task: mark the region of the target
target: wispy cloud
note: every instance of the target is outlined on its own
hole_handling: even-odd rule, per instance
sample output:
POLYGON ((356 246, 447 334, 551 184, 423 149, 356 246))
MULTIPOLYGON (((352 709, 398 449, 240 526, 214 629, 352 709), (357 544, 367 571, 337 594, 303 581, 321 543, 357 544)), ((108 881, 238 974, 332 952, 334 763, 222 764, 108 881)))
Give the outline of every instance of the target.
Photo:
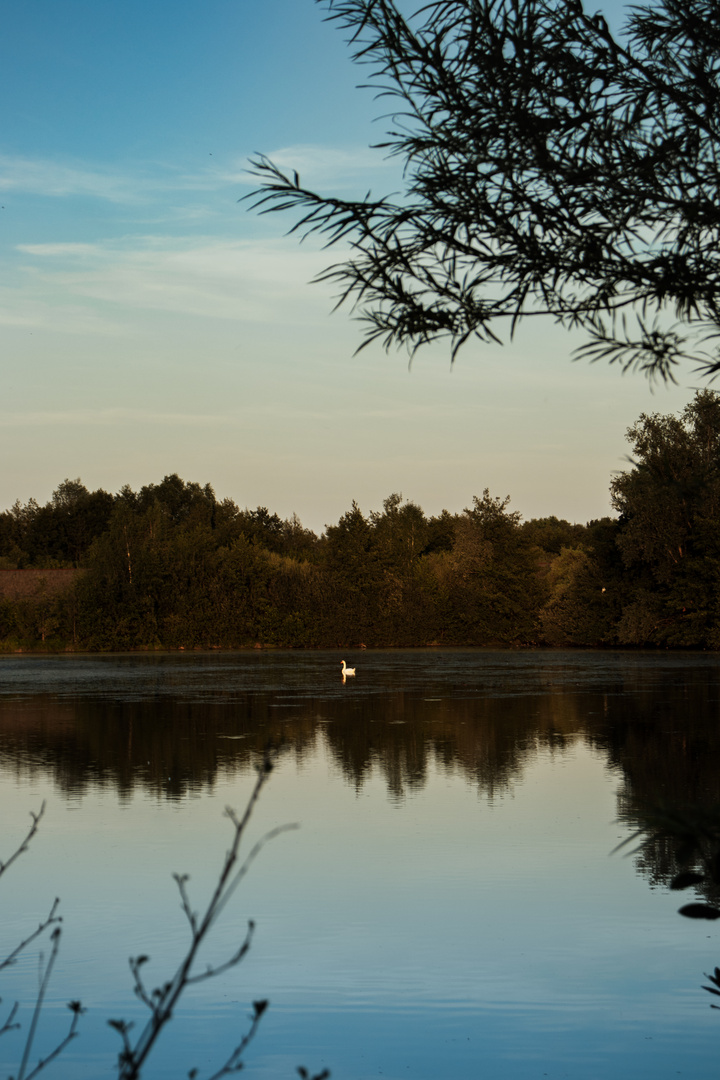
POLYGON ((329 430, 361 420, 405 423, 412 418, 437 418, 438 410, 435 403, 405 405, 382 409, 347 401, 340 403, 336 401, 334 414, 330 418, 326 409, 309 407, 306 401, 281 401, 275 398, 271 401, 254 401, 245 405, 237 404, 229 411, 202 413, 187 411, 148 409, 127 407, 24 410, 9 412, 0 410, 0 428, 56 427, 91 428, 127 428, 136 425, 148 428, 159 426, 189 428, 212 428, 241 425, 247 431, 248 418, 256 421, 261 417, 274 422, 284 419, 289 421, 298 418, 329 430))
POLYGON ((66 294, 45 288, 39 282, 25 283, 24 287, 0 288, 0 326, 8 330, 26 331, 30 333, 70 334, 83 337, 98 337, 127 338, 133 336, 133 329, 121 312, 95 311, 92 306, 66 294))
POLYGON ((44 410, 7 413, 0 412, 0 428, 7 427, 17 428, 62 426, 79 427, 106 427, 111 426, 126 427, 134 424, 191 427, 215 427, 219 425, 236 423, 235 419, 229 415, 215 414, 198 414, 186 412, 165 412, 124 408, 107 408, 109 409, 44 410))
MULTIPOLYGON (((79 215, 74 233, 53 224, 44 241, 40 216, 33 223, 33 242, 19 242, 0 259, 0 326, 67 334, 133 337, 147 312, 165 313, 183 319, 191 316, 245 323, 307 327, 325 322, 333 304, 331 286, 309 289, 308 282, 343 254, 324 252, 314 240, 303 245, 277 235, 283 225, 240 212, 235 202, 249 180, 246 158, 201 164, 196 172, 149 163, 146 168, 116 170, 82 162, 0 156, 0 192, 39 195, 55 199, 75 196, 115 204, 101 215, 79 215), (101 221, 104 237, 97 240, 93 230, 96 221, 101 221)), ((303 180, 322 189, 366 186, 379 157, 366 149, 337 149, 306 145, 279 149, 274 157, 281 166, 299 168, 303 180)))
MULTIPOLYGON (((399 170, 398 162, 383 157, 382 152, 366 147, 337 148, 319 145, 300 144, 293 146, 283 147, 264 155, 280 168, 289 172, 295 170, 299 173, 301 185, 309 187, 345 189, 351 186, 366 185, 375 180, 387 182, 387 178, 399 170)), ((241 169, 228 174, 228 179, 234 183, 252 187, 257 185, 257 178, 249 172, 248 162, 244 161, 241 169)))
POLYGON ((160 312, 240 322, 274 322, 282 312, 282 317, 305 325, 327 316, 329 306, 327 292, 308 289, 308 283, 328 262, 327 253, 298 245, 287 239, 260 241, 227 241, 214 238, 145 236, 100 243, 49 243, 17 245, 20 260, 0 290, 0 324, 20 326, 37 326, 65 332, 130 334, 141 312, 160 312))
POLYGON ((132 203, 140 201, 142 179, 113 170, 91 167, 81 164, 71 164, 49 159, 33 159, 0 155, 0 192, 17 192, 48 197, 59 197, 80 196, 96 198, 116 203, 132 203))
POLYGON ((16 250, 32 255, 52 257, 66 257, 74 259, 86 259, 100 256, 103 250, 98 244, 67 242, 65 243, 22 244, 16 245, 16 250))
POLYGON ((36 159, 0 155, 0 192, 14 192, 52 198, 82 197, 103 200, 111 203, 139 207, 169 193, 210 193, 238 183, 234 169, 220 164, 211 164, 194 172, 152 161, 125 168, 103 166, 86 162, 70 162, 51 159, 36 159))
MULTIPOLYGON (((101 200, 115 204, 140 207, 170 193, 213 193, 224 189, 251 186, 256 182, 250 174, 248 156, 240 156, 229 160, 215 159, 196 169, 183 168, 161 162, 147 161, 123 168, 82 161, 0 155, 0 193, 19 193, 51 198, 81 197, 101 200)), ((315 185, 345 185, 361 182, 372 172, 386 173, 389 166, 379 153, 365 148, 339 149, 321 146, 299 145, 279 149, 268 156, 283 168, 296 169, 315 185)))

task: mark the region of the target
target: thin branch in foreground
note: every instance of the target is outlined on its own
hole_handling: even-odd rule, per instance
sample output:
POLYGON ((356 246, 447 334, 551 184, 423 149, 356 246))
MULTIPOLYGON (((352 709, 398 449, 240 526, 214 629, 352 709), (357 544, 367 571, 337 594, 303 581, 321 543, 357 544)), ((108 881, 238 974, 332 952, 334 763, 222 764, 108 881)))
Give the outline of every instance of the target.
POLYGON ((25 1080, 33 1080, 41 1071, 61 1054, 66 1047, 78 1034, 77 1029, 80 1016, 87 1011, 78 1000, 73 1000, 68 1003, 68 1007, 72 1014, 71 1024, 67 1034, 49 1055, 45 1058, 39 1060, 37 1065, 25 1078, 25 1080))
MULTIPOLYGON (((21 953, 51 925, 62 923, 62 918, 56 914, 60 900, 56 897, 48 915, 29 936, 21 941, 0 963, 0 971, 14 964, 21 953)), ((35 835, 45 811, 46 804, 44 800, 37 814, 31 811, 32 824, 26 836, 12 855, 4 862, 0 861, 0 876, 15 862, 20 855, 27 852, 30 842, 35 835)), ((6 1031, 12 1020, 12 1014, 0 1030, 0 1035, 6 1031)))
MULTIPOLYGON (((76 1036, 80 1016, 85 1011, 79 1001, 72 1001, 68 1004, 72 1017, 68 1032, 47 1056, 38 1060, 34 1068, 28 1069, 32 1049, 48 987, 60 946, 62 918, 56 913, 60 902, 57 897, 52 904, 48 915, 29 936, 20 942, 0 963, 0 971, 14 964, 21 953, 50 927, 54 927, 50 935, 51 949, 47 964, 43 966, 43 953, 40 954, 39 986, 32 1018, 25 1043, 17 1080, 32 1080, 63 1052, 65 1048, 76 1036)), ((13 854, 5 861, 0 863, 0 876, 28 849, 30 842, 38 831, 39 824, 44 814, 46 805, 44 800, 37 814, 31 811, 32 824, 25 837, 13 854)), ((19 1004, 16 1000, 0 1030, 0 1036, 21 1026, 16 1020, 19 1004)))
POLYGON ((55 915, 60 902, 56 897, 51 907, 49 914, 27 938, 20 942, 4 960, 0 961, 0 971, 9 966, 13 965, 22 951, 46 930, 50 925, 62 923, 62 917, 55 915))
POLYGON ((232 1073, 241 1071, 243 1067, 242 1055, 255 1036, 262 1017, 269 1003, 266 999, 253 1002, 253 1014, 251 1018, 251 1025, 239 1044, 232 1052, 223 1066, 208 1079, 210 1080, 218 1080, 232 1073))
POLYGON ((0 861, 0 876, 17 860, 19 856, 28 850, 29 844, 35 835, 45 811, 46 804, 43 800, 40 810, 37 814, 31 811, 32 824, 26 836, 14 853, 4 862, 0 861))
MULTIPOLYGON (((216 886, 202 918, 193 911, 186 885, 187 875, 173 875, 180 893, 181 907, 188 921, 191 933, 190 945, 173 978, 149 992, 142 978, 141 969, 148 959, 145 955, 130 959, 135 993, 148 1008, 151 1015, 134 1044, 129 1036, 133 1025, 122 1020, 110 1020, 109 1024, 120 1034, 123 1044, 118 1060, 118 1080, 137 1080, 145 1062, 163 1030, 172 1017, 174 1009, 186 987, 215 976, 238 964, 249 951, 254 925, 250 921, 245 937, 234 953, 225 962, 193 975, 192 970, 202 943, 259 852, 269 840, 296 825, 287 825, 268 832, 252 849, 244 861, 237 867, 242 838, 260 794, 272 771, 277 755, 277 751, 267 751, 258 770, 258 776, 242 816, 238 818, 234 811, 228 808, 226 813, 233 825, 233 840, 224 860, 216 886)), ((255 1002, 250 1029, 215 1076, 219 1078, 242 1069, 241 1055, 254 1036, 267 1005, 266 1001, 255 1002)))
POLYGON ((21 1025, 15 1022, 15 1017, 19 1007, 19 1002, 16 1001, 13 1005, 7 1018, 0 1029, 0 1036, 10 1031, 19 1029, 21 1025))
POLYGON ((43 967, 44 959, 40 954, 39 987, 17 1080, 33 1080, 49 1063, 55 1059, 76 1036, 80 1016, 85 1011, 77 1000, 68 1004, 73 1015, 68 1033, 47 1057, 39 1060, 37 1064, 30 1072, 26 1072, 45 997, 58 953, 62 930, 57 925, 51 935, 51 951, 47 963, 43 967))

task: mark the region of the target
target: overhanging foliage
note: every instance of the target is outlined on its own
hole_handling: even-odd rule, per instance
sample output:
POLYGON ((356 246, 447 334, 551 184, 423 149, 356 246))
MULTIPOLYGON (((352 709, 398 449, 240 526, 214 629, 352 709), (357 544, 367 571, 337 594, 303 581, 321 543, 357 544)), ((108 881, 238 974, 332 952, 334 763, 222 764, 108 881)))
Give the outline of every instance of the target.
POLYGON ((679 361, 689 358, 708 376, 720 371, 720 199, 720 2, 716 0, 666 0, 630 8, 623 33, 614 36, 601 14, 589 14, 579 0, 434 0, 407 18, 392 0, 318 0, 349 38, 354 61, 370 67, 369 83, 390 106, 387 135, 377 149, 403 161, 405 182, 400 196, 346 200, 316 193, 262 156, 252 163, 262 185, 249 197, 259 211, 291 211, 297 219, 291 231, 320 236, 330 246, 349 241, 351 257, 329 267, 320 277, 338 285, 340 300, 352 302, 366 326, 366 341, 415 349, 439 338, 450 340, 452 355, 472 336, 488 343, 512 332, 520 319, 548 316, 587 335, 577 354, 591 360, 603 359, 668 380, 679 361))

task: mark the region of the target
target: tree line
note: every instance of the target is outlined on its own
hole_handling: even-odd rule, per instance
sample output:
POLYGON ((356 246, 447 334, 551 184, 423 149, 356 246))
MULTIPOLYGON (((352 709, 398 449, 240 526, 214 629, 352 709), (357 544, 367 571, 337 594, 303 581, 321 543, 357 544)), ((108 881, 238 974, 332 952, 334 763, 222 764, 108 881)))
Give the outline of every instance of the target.
POLYGON ((82 571, 64 593, 0 599, 0 642, 4 649, 43 647, 103 650, 178 648, 421 646, 429 645, 718 647, 720 643, 720 395, 708 390, 697 393, 680 415, 643 414, 628 432, 633 463, 609 485, 616 515, 581 525, 551 517, 523 521, 506 498, 493 497, 487 489, 461 512, 427 516, 417 504, 391 493, 380 510, 365 514, 356 503, 319 537, 294 517, 284 520, 264 507, 240 509, 231 499, 218 500, 211 486, 185 481, 173 474, 136 492, 126 485, 118 494, 89 490, 78 480, 64 480, 44 507, 33 500, 0 513, 0 570, 74 567, 82 571))

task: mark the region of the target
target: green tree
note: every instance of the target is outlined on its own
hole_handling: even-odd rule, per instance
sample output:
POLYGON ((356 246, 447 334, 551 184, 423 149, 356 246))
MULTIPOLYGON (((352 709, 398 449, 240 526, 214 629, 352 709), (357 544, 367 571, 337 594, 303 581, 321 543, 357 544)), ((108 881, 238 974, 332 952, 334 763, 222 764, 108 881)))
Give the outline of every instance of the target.
POLYGON ((42 507, 32 498, 23 506, 18 500, 11 509, 0 515, 0 555, 17 567, 37 566, 45 568, 61 566, 79 566, 83 564, 88 550, 94 540, 107 529, 114 503, 113 496, 101 489, 91 493, 79 479, 73 480, 66 479, 59 485, 46 505, 42 507))
POLYGON ((519 512, 507 510, 509 499, 493 498, 486 488, 482 497, 474 497, 473 505, 456 518, 454 547, 450 553, 434 557, 440 592, 438 601, 442 616, 442 639, 449 643, 470 644, 527 643, 537 639, 539 610, 542 602, 542 593, 534 550, 522 533, 519 512))
POLYGON ((83 644, 89 648, 114 649, 151 647, 159 644, 158 629, 158 591, 163 578, 163 546, 168 526, 160 506, 149 507, 144 513, 138 511, 128 489, 118 498, 107 531, 95 541, 89 553, 87 573, 78 584, 78 614, 83 644))
POLYGON ((633 468, 617 476, 611 486, 613 506, 620 514, 618 545, 626 567, 626 595, 620 627, 621 640, 637 643, 646 642, 696 646, 720 644, 720 395, 710 391, 698 392, 680 416, 643 415, 627 434, 633 450, 633 468))
POLYGON ((622 34, 612 34, 601 14, 588 14, 579 0, 433 0, 407 18, 393 0, 319 0, 351 41, 353 60, 370 68, 370 83, 389 104, 389 130, 377 147, 403 164, 404 189, 399 197, 349 199, 314 193, 263 156, 252 163, 262 185, 250 196, 256 209, 295 212, 294 232, 319 235, 328 245, 350 242, 351 253, 320 276, 339 285, 341 299, 358 304, 370 340, 416 348, 441 337, 450 340, 453 355, 471 336, 487 343, 512 332, 518 320, 543 315, 587 335, 579 353, 671 379, 674 365, 688 355, 709 373, 720 369, 720 202, 720 45, 718 0, 665 0, 631 7, 622 34))
POLYGON ((325 565, 333 581, 333 617, 330 621, 330 645, 370 643, 374 634, 371 599, 378 594, 381 575, 371 522, 365 517, 357 503, 353 501, 351 509, 341 516, 337 524, 326 528, 323 552, 325 565))
POLYGON ((93 541, 107 529, 114 506, 114 497, 101 489, 91 493, 79 479, 63 481, 53 493, 51 500, 34 514, 29 538, 30 554, 34 564, 38 566, 46 566, 64 563, 77 567, 83 564, 88 550, 93 541))
POLYGON ((401 573, 407 574, 424 552, 428 538, 428 524, 422 509, 410 501, 403 503, 402 495, 394 493, 383 501, 383 513, 371 513, 371 520, 374 530, 375 540, 380 556, 388 567, 392 567, 401 573))
POLYGON ((436 636, 435 621, 422 570, 422 564, 430 538, 429 524, 420 506, 410 501, 403 502, 401 494, 394 493, 384 500, 382 513, 371 513, 373 537, 381 578, 374 606, 376 629, 384 643, 390 645, 411 645, 424 644, 436 636))
POLYGON ((521 528, 524 536, 544 553, 551 554, 559 554, 564 547, 583 547, 588 539, 587 526, 580 524, 574 524, 551 515, 545 518, 533 519, 522 523, 521 528))
POLYGON ((185 482, 176 474, 166 475, 160 484, 145 485, 135 497, 128 489, 124 489, 125 496, 133 501, 139 510, 143 511, 156 504, 161 506, 174 525, 186 523, 191 519, 214 526, 217 503, 213 489, 209 484, 202 486, 195 482, 185 482))
POLYGON ((382 510, 365 517, 355 502, 335 526, 328 526, 322 548, 325 568, 334 587, 335 601, 334 631, 328 636, 331 643, 380 645, 384 646, 425 644, 435 636, 432 609, 433 603, 422 566, 430 535, 429 524, 421 508, 410 501, 403 502, 401 494, 393 493, 384 500, 382 510))
POLYGON ((18 499, 10 509, 0 514, 0 557, 3 562, 3 568, 24 568, 30 560, 28 549, 30 545, 30 534, 34 518, 40 507, 35 499, 30 499, 24 506, 18 499))
POLYGON ((617 579, 608 576, 606 567, 592 548, 563 548, 552 560, 547 572, 545 583, 549 596, 540 613, 540 621, 544 643, 555 646, 597 646, 615 643, 617 622, 620 614, 619 605, 620 590, 616 587, 617 579))
POLYGON ((245 510, 240 512, 239 517, 240 526, 244 535, 254 544, 267 550, 280 552, 283 547, 284 540, 282 519, 275 513, 270 513, 267 507, 259 506, 254 510, 245 510))

